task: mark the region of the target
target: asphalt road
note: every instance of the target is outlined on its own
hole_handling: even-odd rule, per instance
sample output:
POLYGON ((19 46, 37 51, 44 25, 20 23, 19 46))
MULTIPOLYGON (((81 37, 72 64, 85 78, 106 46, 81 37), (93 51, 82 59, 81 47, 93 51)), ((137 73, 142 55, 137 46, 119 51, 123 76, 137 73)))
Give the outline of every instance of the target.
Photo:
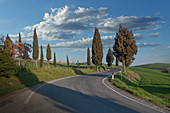
POLYGON ((163 113, 159 110, 157 110, 147 106, 134 101, 122 96, 119 94, 108 88, 104 82, 104 78, 111 74, 113 72, 119 71, 117 69, 113 69, 107 72, 106 72, 94 74, 82 75, 74 77, 67 78, 51 81, 47 83, 43 83, 33 87, 20 90, 12 94, 0 97, 0 113, 163 113))

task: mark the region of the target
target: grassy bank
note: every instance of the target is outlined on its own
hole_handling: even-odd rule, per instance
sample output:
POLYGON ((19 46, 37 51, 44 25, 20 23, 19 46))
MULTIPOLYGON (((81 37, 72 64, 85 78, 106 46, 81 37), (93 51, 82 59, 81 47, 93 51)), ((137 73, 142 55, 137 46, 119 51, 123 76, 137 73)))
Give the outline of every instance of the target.
MULTIPOLYGON (((95 73, 96 72, 96 68, 94 66, 89 68, 90 69, 85 68, 81 68, 81 65, 80 68, 68 68, 60 66, 56 67, 58 68, 45 68, 47 67, 41 68, 21 68, 21 71, 17 74, 9 78, 3 77, 0 78, 0 96, 4 95, 13 91, 27 87, 29 87, 35 85, 39 83, 48 81, 56 79, 65 77, 78 75, 83 74, 95 73)), ((102 67, 100 67, 100 71, 104 71, 104 68, 102 67)))
POLYGON ((155 68, 162 68, 169 67, 170 65, 170 64, 156 63, 158 64, 153 64, 138 66, 130 67, 127 71, 122 73, 123 79, 124 80, 120 80, 120 73, 119 73, 116 75, 114 80, 109 80, 114 83, 113 84, 122 89, 123 89, 132 94, 139 97, 152 102, 163 107, 168 107, 166 108, 170 109, 170 75, 167 71, 152 69, 155 68))

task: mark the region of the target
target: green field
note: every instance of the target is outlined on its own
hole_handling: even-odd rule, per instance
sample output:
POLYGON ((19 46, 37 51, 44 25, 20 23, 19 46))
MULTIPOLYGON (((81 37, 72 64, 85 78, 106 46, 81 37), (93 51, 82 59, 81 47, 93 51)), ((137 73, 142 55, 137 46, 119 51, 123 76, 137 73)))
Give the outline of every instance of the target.
POLYGON ((157 70, 152 68, 163 68, 170 67, 170 64, 160 63, 156 63, 154 64, 150 64, 146 65, 136 66, 130 67, 127 71, 122 73, 123 77, 123 79, 121 82, 120 77, 120 73, 119 73, 116 75, 114 80, 109 79, 112 83, 118 87, 123 89, 127 91, 132 94, 144 99, 152 102, 163 107, 165 107, 168 109, 170 109, 170 73, 167 73, 169 72, 162 70, 157 70))
MULTIPOLYGON (((55 69, 54 67, 51 63, 50 66, 50 68, 46 68, 48 67, 48 64, 43 64, 46 65, 42 68, 38 67, 39 68, 35 68, 35 66, 34 62, 29 62, 27 68, 21 68, 20 72, 18 74, 11 76, 8 78, 4 77, 0 77, 0 96, 4 95, 13 91, 27 87, 28 87, 44 82, 60 78, 71 76, 80 75, 84 74, 95 73, 96 72, 96 68, 95 66, 91 66, 89 67, 86 65, 79 65, 81 66, 75 65, 71 65, 71 67, 69 68, 65 65, 67 64, 57 64, 57 66, 55 69)), ((99 69, 100 71, 104 71, 105 67, 106 66, 100 66, 99 69)))

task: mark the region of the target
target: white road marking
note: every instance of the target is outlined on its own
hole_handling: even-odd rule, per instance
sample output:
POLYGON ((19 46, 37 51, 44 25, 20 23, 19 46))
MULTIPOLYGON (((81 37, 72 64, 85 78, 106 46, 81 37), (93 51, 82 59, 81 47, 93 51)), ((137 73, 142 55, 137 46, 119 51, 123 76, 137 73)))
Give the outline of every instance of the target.
POLYGON ((52 80, 45 83, 44 83, 31 92, 30 94, 26 99, 24 103, 24 104, 28 104, 32 96, 37 90, 46 85, 48 84, 46 83, 51 83, 61 80, 70 78, 80 76, 78 75, 74 76, 72 76, 58 79, 52 80))
POLYGON ((118 92, 112 88, 110 87, 106 84, 105 83, 104 81, 109 77, 111 76, 109 74, 109 76, 104 78, 102 81, 103 84, 108 88, 119 95, 130 100, 140 104, 142 105, 150 108, 160 112, 165 113, 165 112, 155 108, 147 105, 143 103, 137 101, 122 94, 118 92))

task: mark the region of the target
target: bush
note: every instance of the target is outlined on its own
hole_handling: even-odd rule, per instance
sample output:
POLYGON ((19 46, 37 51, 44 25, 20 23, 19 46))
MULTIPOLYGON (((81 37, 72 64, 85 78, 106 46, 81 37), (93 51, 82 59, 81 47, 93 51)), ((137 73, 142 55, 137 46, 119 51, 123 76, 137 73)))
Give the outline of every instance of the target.
POLYGON ((10 77, 10 76, 15 74, 19 72, 20 68, 21 67, 16 66, 15 61, 13 58, 11 58, 8 51, 2 48, 0 48, 0 77, 10 77))

